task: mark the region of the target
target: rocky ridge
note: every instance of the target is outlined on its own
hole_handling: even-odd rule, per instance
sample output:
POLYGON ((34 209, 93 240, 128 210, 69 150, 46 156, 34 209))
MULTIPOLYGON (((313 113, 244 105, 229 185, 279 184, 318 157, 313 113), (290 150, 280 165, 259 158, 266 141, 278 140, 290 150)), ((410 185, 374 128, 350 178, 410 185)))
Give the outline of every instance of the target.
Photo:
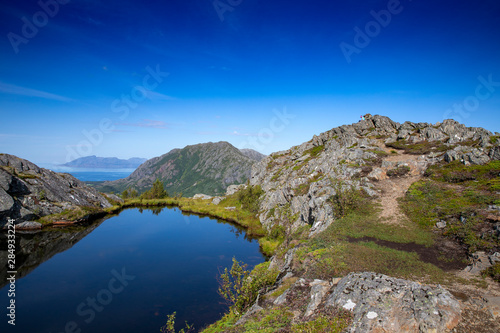
POLYGON ((363 189, 368 195, 375 197, 379 195, 376 186, 377 181, 385 179, 394 171, 407 169, 410 175, 422 175, 429 165, 444 161, 460 160, 465 164, 483 164, 500 159, 500 146, 492 143, 493 133, 481 128, 471 128, 449 119, 437 124, 407 122, 400 124, 386 117, 377 115, 373 116, 367 114, 365 119, 354 124, 340 126, 314 137, 309 141, 288 150, 274 153, 252 167, 251 185, 260 185, 265 192, 261 206, 260 222, 269 230, 279 224, 292 222, 292 230, 297 230, 300 226, 310 225, 311 236, 324 230, 335 220, 338 215, 327 201, 338 192, 353 187, 363 189), (391 146, 408 150, 409 154, 419 155, 410 158, 403 155, 394 161, 382 158, 390 155, 391 146))
POLYGON ((29 161, 7 154, 0 154, 0 227, 4 226, 9 218, 14 219, 16 224, 25 221, 34 220, 46 215, 60 213, 65 210, 70 210, 80 207, 105 208, 112 206, 107 199, 95 190, 69 174, 54 172, 37 166, 29 161))
MULTIPOLYGON (((381 190, 394 191, 394 187, 403 182, 403 194, 414 181, 420 179, 429 166, 443 162, 459 161, 466 165, 483 164, 500 159, 498 135, 481 128, 469 128, 451 119, 435 124, 406 122, 400 125, 386 117, 366 115, 364 120, 354 124, 341 126, 314 137, 308 142, 285 151, 274 153, 253 166, 250 184, 264 189, 258 218, 269 233, 277 226, 282 226, 286 233, 290 234, 304 226, 310 226, 309 238, 319 234, 340 217, 330 199, 338 193, 352 188, 361 189, 372 198, 383 197, 381 190)), ((243 332, 245 327, 279 310, 292 317, 292 323, 319 322, 326 316, 331 319, 344 316, 335 311, 342 309, 348 312, 351 317, 347 332, 467 332, 479 330, 483 332, 497 332, 500 328, 500 288, 488 286, 488 295, 469 286, 447 286, 453 293, 440 286, 399 279, 372 272, 354 273, 328 280, 302 278, 294 263, 301 245, 295 241, 278 249, 277 254, 271 258, 269 268, 280 272, 274 285, 261 290, 254 305, 239 319, 233 332, 243 332), (464 295, 463 288, 471 288, 464 295)), ((473 254, 476 262, 460 273, 471 271, 478 272, 497 260, 498 254, 488 256, 473 254)), ((382 219, 391 223, 399 218, 400 211, 382 210, 382 219)), ((226 195, 231 195, 246 186, 229 186, 226 195)), ((398 193, 381 204, 397 204, 398 193)))

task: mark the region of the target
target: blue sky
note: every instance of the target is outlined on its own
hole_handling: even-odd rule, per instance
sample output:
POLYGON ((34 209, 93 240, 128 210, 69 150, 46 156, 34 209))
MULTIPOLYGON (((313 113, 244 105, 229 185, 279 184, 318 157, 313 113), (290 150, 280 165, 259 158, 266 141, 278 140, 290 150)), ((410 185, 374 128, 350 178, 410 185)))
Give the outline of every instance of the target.
POLYGON ((438 122, 451 117, 470 126, 484 127, 492 131, 500 131, 500 3, 495 0, 463 1, 396 0, 382 1, 323 1, 197 0, 141 1, 53 0, 0 1, 0 152, 13 154, 40 163, 61 163, 85 155, 150 158, 190 144, 224 140, 240 148, 252 148, 266 154, 289 148, 333 127, 358 121, 360 115, 366 113, 387 115, 396 121, 438 122))

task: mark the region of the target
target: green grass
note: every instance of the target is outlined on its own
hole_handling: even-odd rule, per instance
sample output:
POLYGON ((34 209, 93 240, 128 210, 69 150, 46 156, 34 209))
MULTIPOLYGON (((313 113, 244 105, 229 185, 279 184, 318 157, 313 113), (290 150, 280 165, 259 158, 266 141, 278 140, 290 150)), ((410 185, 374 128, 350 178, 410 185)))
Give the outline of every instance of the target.
POLYGON ((383 223, 379 220, 378 214, 379 208, 373 203, 367 202, 355 211, 341 219, 337 220, 333 223, 323 232, 316 237, 317 241, 330 242, 334 242, 337 240, 345 240, 349 238, 356 238, 371 237, 376 239, 398 243, 414 243, 426 246, 431 246, 434 242, 434 237, 432 232, 428 231, 409 221, 405 221, 404 225, 395 225, 383 223))
POLYGON ((224 332, 229 333, 269 333, 280 332, 303 333, 314 333, 318 332, 327 333, 338 333, 342 332, 349 326, 352 321, 352 317, 350 313, 346 311, 337 310, 333 308, 326 310, 325 314, 321 314, 306 321, 293 322, 294 314, 291 308, 284 306, 277 306, 257 313, 251 316, 244 325, 234 326, 239 317, 231 313, 226 314, 222 319, 206 328, 201 332, 206 333, 224 332))
POLYGON ((488 205, 495 204, 500 200, 500 196, 497 192, 500 184, 500 161, 494 161, 486 165, 466 166, 456 161, 448 164, 431 166, 425 174, 428 178, 413 184, 409 189, 405 197, 401 200, 404 211, 411 220, 422 227, 430 228, 438 221, 442 219, 448 222, 443 233, 451 238, 456 239, 467 247, 470 253, 481 249, 487 251, 500 245, 499 240, 489 236, 484 236, 484 230, 492 227, 483 212, 488 205))
POLYGON ((81 219, 90 215, 98 214, 102 214, 106 211, 96 207, 86 206, 81 206, 77 208, 69 210, 64 210, 63 212, 44 216, 37 220, 39 223, 46 224, 50 224, 54 222, 61 221, 75 221, 81 219))
POLYGON ((369 149, 365 151, 370 152, 377 154, 376 155, 380 157, 386 157, 390 155, 386 152, 382 150, 373 149, 369 149))
POLYGON ((309 239, 298 248, 294 261, 294 265, 303 276, 310 278, 320 278, 327 279, 333 276, 344 276, 350 272, 357 271, 373 271, 401 278, 415 278, 432 282, 438 281, 443 283, 451 277, 436 266, 421 261, 418 254, 402 251, 379 245, 370 241, 361 241, 366 238, 397 243, 413 243, 425 246, 433 246, 435 237, 431 231, 408 220, 404 221, 402 225, 383 224, 378 217, 378 206, 368 199, 344 217, 337 220, 324 231, 313 238, 309 239), (356 243, 353 239, 360 239, 356 243))
POLYGON ((305 151, 303 155, 310 154, 311 157, 314 158, 318 156, 324 149, 325 148, 324 145, 319 145, 305 151))
POLYGON ((386 146, 397 149, 402 149, 405 153, 419 155, 427 154, 431 152, 444 152, 454 148, 454 146, 446 146, 443 142, 439 141, 422 141, 414 143, 410 143, 405 140, 399 140, 392 143, 387 143, 386 146))

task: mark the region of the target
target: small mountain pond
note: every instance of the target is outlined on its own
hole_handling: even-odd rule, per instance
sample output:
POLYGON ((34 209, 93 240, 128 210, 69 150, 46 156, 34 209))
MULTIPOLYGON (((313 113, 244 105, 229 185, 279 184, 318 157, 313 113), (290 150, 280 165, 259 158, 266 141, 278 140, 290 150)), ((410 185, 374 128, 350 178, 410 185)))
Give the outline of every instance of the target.
POLYGON ((8 296, 9 290, 7 267, 7 233, 0 234, 0 314, 0 332, 97 332, 158 332, 167 320, 167 315, 176 312, 179 329, 185 321, 193 324, 197 330, 219 319, 227 309, 217 292, 218 286, 217 277, 224 268, 231 266, 233 257, 248 264, 250 268, 264 261, 257 240, 247 237, 243 230, 234 225, 210 218, 182 213, 178 208, 153 209, 128 209, 115 216, 95 222, 89 226, 76 228, 44 231, 33 234, 16 233, 16 270, 15 297, 8 296), (16 305, 15 326, 8 324, 7 307, 13 297, 16 305))

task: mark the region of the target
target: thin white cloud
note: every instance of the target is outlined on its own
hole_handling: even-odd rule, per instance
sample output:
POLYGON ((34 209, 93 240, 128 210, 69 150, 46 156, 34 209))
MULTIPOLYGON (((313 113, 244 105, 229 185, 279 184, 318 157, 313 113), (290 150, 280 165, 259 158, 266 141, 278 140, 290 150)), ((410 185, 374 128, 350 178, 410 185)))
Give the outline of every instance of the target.
POLYGON ((72 99, 62 96, 50 93, 43 91, 33 89, 14 85, 3 82, 0 81, 0 92, 8 94, 25 96, 32 97, 36 97, 53 100, 64 101, 66 102, 73 101, 72 99))

